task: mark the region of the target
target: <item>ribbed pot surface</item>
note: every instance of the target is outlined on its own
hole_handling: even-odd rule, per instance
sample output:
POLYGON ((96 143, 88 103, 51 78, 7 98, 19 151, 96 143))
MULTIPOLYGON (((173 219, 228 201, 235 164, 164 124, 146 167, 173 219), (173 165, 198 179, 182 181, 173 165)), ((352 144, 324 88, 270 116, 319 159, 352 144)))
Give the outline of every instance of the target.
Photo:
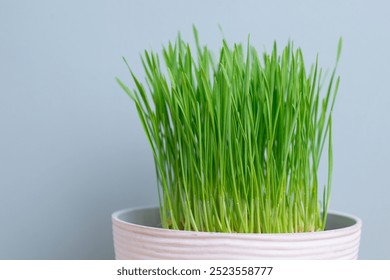
POLYGON ((360 219, 349 215, 332 212, 328 214, 327 230, 320 232, 276 234, 249 234, 227 233, 217 233, 171 230, 159 228, 160 221, 159 210, 156 206, 151 208, 138 208, 128 209, 116 212, 112 216, 114 244, 116 259, 214 259, 336 259, 357 259, 360 242, 361 229, 362 223, 360 219))

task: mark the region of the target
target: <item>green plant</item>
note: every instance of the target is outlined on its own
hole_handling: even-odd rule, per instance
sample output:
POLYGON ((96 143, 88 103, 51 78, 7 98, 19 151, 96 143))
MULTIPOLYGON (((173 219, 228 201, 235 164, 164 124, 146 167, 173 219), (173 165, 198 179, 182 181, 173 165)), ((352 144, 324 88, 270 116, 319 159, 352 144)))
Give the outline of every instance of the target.
POLYGON ((162 226, 166 228, 202 231, 254 233, 302 232, 324 230, 330 193, 332 172, 332 113, 340 79, 334 77, 341 48, 341 38, 339 42, 336 65, 328 81, 326 93, 321 99, 321 88, 325 80, 322 69, 318 67, 318 57, 307 73, 301 49, 295 49, 290 41, 279 56, 275 42, 271 54, 264 53, 261 58, 249 42, 245 50, 240 43, 231 48, 224 39, 218 61, 214 61, 208 48, 199 44, 197 32, 195 28, 196 56, 188 44, 183 41, 179 35, 176 42, 163 49, 165 68, 161 66, 159 55, 145 51, 142 61, 146 75, 147 89, 135 76, 126 61, 136 87, 131 91, 121 80, 116 80, 134 102, 154 155, 159 191, 162 226), (318 169, 322 152, 326 141, 328 145, 328 178, 324 188, 322 203, 319 199, 318 169))

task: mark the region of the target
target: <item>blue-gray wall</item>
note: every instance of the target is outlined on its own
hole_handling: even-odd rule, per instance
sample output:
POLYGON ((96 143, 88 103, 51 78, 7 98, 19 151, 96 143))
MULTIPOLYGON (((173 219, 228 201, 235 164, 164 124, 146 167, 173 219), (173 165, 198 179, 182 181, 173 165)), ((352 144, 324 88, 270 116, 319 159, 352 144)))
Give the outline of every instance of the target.
POLYGON ((114 76, 129 77, 120 56, 126 56, 137 74, 142 74, 139 54, 145 48, 158 50, 180 30, 184 38, 192 40, 192 24, 197 24, 202 41, 216 51, 222 38, 217 24, 221 24, 227 40, 245 43, 250 32, 252 44, 260 50, 269 49, 274 39, 282 45, 290 39, 303 48, 307 61, 314 61, 315 54, 319 52, 321 64, 330 68, 334 63, 338 37, 343 35, 344 45, 339 70, 342 80, 334 120, 334 175, 331 208, 355 214, 365 220, 360 257, 364 259, 390 258, 388 235, 390 228, 389 183, 390 157, 388 141, 390 134, 390 50, 390 5, 382 1, 234 1, 128 1, 4 1, 0 1, 0 259, 113 259, 110 214, 115 210, 132 206, 156 204, 157 200, 153 160, 136 113, 129 99, 115 83, 114 76))

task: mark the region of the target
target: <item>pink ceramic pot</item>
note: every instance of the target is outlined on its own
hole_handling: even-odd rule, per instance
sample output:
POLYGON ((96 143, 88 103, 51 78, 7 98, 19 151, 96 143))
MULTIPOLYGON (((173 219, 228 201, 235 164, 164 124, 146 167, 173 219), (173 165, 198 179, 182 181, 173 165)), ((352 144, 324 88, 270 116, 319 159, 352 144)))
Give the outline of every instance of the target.
POLYGON ((332 212, 328 214, 327 230, 320 232, 277 234, 249 234, 227 233, 217 233, 171 230, 159 228, 160 221, 159 210, 156 206, 152 208, 138 208, 128 209, 116 212, 112 215, 114 243, 116 259, 243 259, 357 259, 359 248, 362 223, 360 219, 349 215, 332 212))

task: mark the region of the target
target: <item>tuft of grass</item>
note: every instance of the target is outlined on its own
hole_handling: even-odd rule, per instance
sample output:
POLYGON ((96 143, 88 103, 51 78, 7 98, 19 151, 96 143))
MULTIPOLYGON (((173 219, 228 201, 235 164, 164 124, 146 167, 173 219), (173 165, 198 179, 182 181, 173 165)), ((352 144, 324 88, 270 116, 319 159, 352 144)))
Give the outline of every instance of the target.
POLYGON ((196 46, 195 50, 179 36, 176 41, 163 48, 162 57, 151 51, 145 51, 142 60, 146 76, 146 83, 142 83, 133 73, 125 59, 135 85, 134 91, 117 78, 118 83, 134 102, 154 156, 158 184, 162 227, 174 229, 216 232, 269 233, 303 232, 324 230, 329 202, 332 176, 332 113, 340 80, 335 74, 341 51, 341 38, 338 47, 336 64, 330 78, 326 80, 322 70, 318 65, 318 55, 315 62, 309 69, 305 67, 302 51, 289 42, 279 54, 276 41, 271 52, 260 54, 248 43, 245 49, 241 43, 230 47, 224 39, 216 62, 208 48, 200 45, 197 32, 194 27, 196 46), (319 193, 318 170, 322 153, 327 142, 328 148, 328 180, 325 184, 321 202, 319 193), (319 93, 327 80, 324 97, 319 93))

